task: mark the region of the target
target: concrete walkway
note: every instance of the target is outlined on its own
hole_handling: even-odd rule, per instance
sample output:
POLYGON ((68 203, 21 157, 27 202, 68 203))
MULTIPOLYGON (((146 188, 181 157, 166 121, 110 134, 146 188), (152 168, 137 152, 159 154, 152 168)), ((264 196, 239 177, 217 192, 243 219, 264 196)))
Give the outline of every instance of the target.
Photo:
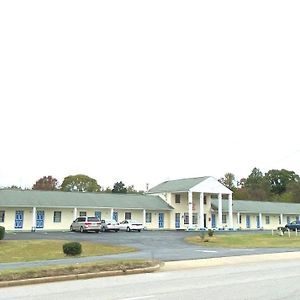
POLYGON ((277 253, 267 254, 249 255, 226 257, 213 258, 193 260, 179 261, 165 262, 163 266, 161 267, 160 271, 171 271, 181 269, 188 269, 204 267, 209 267, 225 265, 243 264, 252 263, 271 261, 282 260, 300 260, 300 252, 287 252, 285 253, 277 253))

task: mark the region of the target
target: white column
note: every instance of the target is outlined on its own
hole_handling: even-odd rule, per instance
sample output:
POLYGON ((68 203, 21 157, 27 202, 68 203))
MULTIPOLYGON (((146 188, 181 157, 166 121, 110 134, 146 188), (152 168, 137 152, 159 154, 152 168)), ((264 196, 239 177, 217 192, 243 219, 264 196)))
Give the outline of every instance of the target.
POLYGON ((115 209, 111 208, 111 218, 110 216, 111 220, 113 220, 113 216, 114 210, 115 209))
POLYGON ((145 227, 146 221, 146 211, 144 208, 143 213, 143 224, 145 227))
POLYGON ((189 218, 189 224, 188 228, 192 228, 193 226, 192 221, 193 217, 192 219, 193 215, 193 205, 192 192, 190 191, 188 191, 188 202, 189 218))
POLYGON ((204 193, 202 192, 200 192, 200 203, 199 208, 200 206, 199 213, 199 222, 200 220, 199 225, 200 229, 203 229, 204 227, 204 193))
POLYGON ((280 214, 280 225, 283 225, 283 214, 280 214))
POLYGON ((33 207, 32 212, 32 226, 31 230, 34 231, 35 231, 36 227, 36 207, 33 207))
POLYGON ((224 227, 222 225, 222 195, 220 192, 218 195, 218 226, 216 227, 220 228, 224 227))
POLYGON ((262 217, 262 213, 259 213, 259 222, 260 228, 263 228, 263 223, 262 225, 263 220, 262 217))
POLYGON ((232 194, 229 194, 228 197, 228 205, 229 221, 229 228, 232 229, 233 229, 233 214, 232 199, 232 194))
POLYGON ((77 208, 74 208, 73 211, 73 219, 74 221, 77 217, 77 208))
POLYGON ((240 212, 237 212, 237 226, 239 229, 240 225, 240 221, 239 223, 240 219, 240 212))

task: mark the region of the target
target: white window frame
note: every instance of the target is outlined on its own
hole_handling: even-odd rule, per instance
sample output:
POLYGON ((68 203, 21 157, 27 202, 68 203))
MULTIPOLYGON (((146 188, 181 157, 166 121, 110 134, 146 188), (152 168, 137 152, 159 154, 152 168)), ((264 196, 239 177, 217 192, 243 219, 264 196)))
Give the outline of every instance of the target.
POLYGON ((132 213, 130 212, 125 212, 124 215, 124 219, 127 220, 131 220, 132 218, 132 213))
POLYGON ((146 212, 146 223, 151 223, 152 221, 152 213, 150 212, 146 212))
POLYGON ((226 224, 227 222, 227 215, 226 214, 222 214, 222 224, 226 224))
POLYGON ((53 223, 61 223, 62 213, 61 211, 54 211, 53 216, 53 223))
POLYGON ((1 210, 0 213, 0 223, 4 223, 5 219, 5 210, 1 210))

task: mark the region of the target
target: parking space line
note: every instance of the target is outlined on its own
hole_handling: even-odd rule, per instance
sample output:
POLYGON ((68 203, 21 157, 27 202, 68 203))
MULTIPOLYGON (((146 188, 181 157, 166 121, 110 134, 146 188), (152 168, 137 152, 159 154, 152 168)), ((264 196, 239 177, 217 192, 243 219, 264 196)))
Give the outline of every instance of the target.
POLYGON ((194 250, 198 252, 209 253, 217 253, 217 251, 215 250, 194 250))

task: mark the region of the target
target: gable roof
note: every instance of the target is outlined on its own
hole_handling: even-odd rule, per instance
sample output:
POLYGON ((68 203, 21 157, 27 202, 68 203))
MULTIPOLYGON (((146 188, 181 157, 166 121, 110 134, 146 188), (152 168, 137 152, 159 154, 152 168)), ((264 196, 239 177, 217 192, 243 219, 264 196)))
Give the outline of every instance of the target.
MULTIPOLYGON (((300 214, 300 203, 289 203, 277 202, 265 201, 243 200, 233 200, 233 212, 236 213, 238 212, 243 213, 255 213, 260 214, 258 213, 269 214, 294 214, 292 215, 300 214)), ((228 200, 222 200, 222 211, 228 212, 228 200)), ((218 209, 218 199, 212 199, 212 208, 218 209)))
POLYGON ((210 176, 206 176, 202 177, 190 178, 181 179, 166 181, 152 188, 147 192, 149 193, 153 193, 174 192, 183 192, 188 191, 193 187, 207 179, 210 176))
POLYGON ((163 199, 158 196, 134 194, 121 194, 99 193, 66 192, 56 191, 46 191, 28 190, 24 191, 16 190, 0 190, 0 207, 29 207, 52 208, 104 208, 127 209, 167 210, 171 210, 174 208, 166 203, 163 199))

